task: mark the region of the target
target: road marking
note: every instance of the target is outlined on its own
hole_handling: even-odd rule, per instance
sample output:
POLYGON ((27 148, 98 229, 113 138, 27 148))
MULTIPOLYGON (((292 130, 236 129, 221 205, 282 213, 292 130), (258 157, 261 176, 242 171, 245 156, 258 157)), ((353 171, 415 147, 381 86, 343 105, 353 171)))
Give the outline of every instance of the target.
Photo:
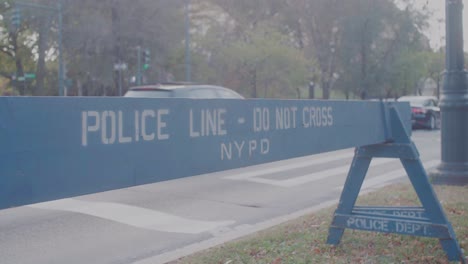
MULTIPOLYGON (((390 181, 398 179, 407 176, 406 171, 402 168, 397 170, 396 170, 383 174, 379 176, 373 177, 365 180, 361 188, 362 190, 381 187, 383 185, 384 185, 390 181)), ((435 167, 440 163, 440 160, 429 160, 431 161, 424 162, 423 165, 426 171, 435 167)), ((339 186, 333 189, 337 190, 343 190, 343 186, 339 186)))
POLYGON ((327 207, 335 206, 339 199, 332 199, 327 201, 326 201, 308 208, 285 215, 280 216, 250 225, 241 225, 237 226, 231 231, 218 236, 215 236, 211 238, 187 245, 187 246, 153 256, 150 256, 144 259, 134 261, 133 264, 144 264, 163 263, 167 263, 190 255, 222 244, 228 242, 232 241, 263 230, 277 226, 281 224, 318 211, 327 207))
MULTIPOLYGON (((220 234, 209 239, 187 245, 187 246, 170 251, 133 262, 133 264, 141 264, 164 263, 170 262, 190 255, 222 244, 231 241, 235 240, 268 228, 274 227, 291 220, 296 219, 302 216, 317 212, 319 210, 333 206, 334 208, 339 201, 340 200, 334 198, 311 207, 286 215, 281 216, 251 225, 242 225, 236 226, 229 232, 220 234)), ((397 173, 393 171, 380 176, 378 178, 386 178, 385 182, 381 182, 378 180, 373 178, 368 181, 367 187, 369 187, 376 183, 385 186, 392 175, 397 173)), ((432 161, 422 163, 426 169, 430 169, 440 163, 440 160, 430 160, 432 161)), ((362 195, 372 191, 368 188, 363 188, 359 194, 362 195)), ((404 170, 403 169, 398 171, 400 172, 404 170)))
POLYGON ((247 179, 261 176, 274 173, 282 172, 290 170, 302 168, 324 163, 341 159, 350 158, 354 157, 354 151, 329 156, 317 158, 310 158, 307 160, 286 165, 265 169, 255 171, 251 171, 242 173, 237 173, 230 176, 224 177, 224 179, 235 180, 247 180, 247 179))
MULTIPOLYGON (((260 178, 252 176, 253 177, 236 177, 237 175, 226 177, 226 179, 244 180, 246 181, 265 184, 281 187, 294 187, 308 183, 324 179, 330 177, 346 174, 349 170, 350 166, 346 165, 332 169, 321 171, 292 178, 284 180, 280 180, 260 178)), ((393 162, 397 162, 396 159, 381 158, 372 160, 371 167, 378 166, 393 162)), ((334 160, 341 159, 337 156, 335 156, 331 159, 333 157, 327 157, 327 159, 334 160)), ((293 163, 292 165, 286 165, 290 167, 295 167, 293 163)), ((259 173, 254 176, 261 176, 259 173)), ((268 170, 269 171, 276 169, 274 168, 268 170)), ((341 155, 345 157, 345 154, 341 155)), ((310 162, 307 164, 311 165, 310 162)))
POLYGON ((79 213, 101 218, 135 227, 164 232, 190 234, 198 234, 222 228, 234 224, 236 221, 202 221, 184 218, 161 212, 144 208, 115 203, 99 202, 92 202, 73 199, 63 199, 55 201, 35 204, 27 206, 34 208, 41 209, 65 211, 79 213))

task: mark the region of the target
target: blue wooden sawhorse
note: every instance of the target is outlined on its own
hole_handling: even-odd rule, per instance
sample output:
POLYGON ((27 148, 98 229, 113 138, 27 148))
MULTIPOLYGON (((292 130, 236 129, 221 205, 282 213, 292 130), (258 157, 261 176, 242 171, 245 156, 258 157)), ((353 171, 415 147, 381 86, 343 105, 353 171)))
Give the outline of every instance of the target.
POLYGON ((438 238, 450 261, 466 262, 463 252, 458 243, 453 229, 445 214, 441 205, 434 191, 419 157, 419 153, 405 129, 397 111, 390 107, 390 139, 389 143, 365 146, 356 148, 356 152, 337 208, 334 214, 328 237, 327 244, 338 245, 346 228, 360 230, 402 234, 438 238), (399 158, 420 200, 422 207, 371 207, 355 206, 355 204, 372 158, 399 158))

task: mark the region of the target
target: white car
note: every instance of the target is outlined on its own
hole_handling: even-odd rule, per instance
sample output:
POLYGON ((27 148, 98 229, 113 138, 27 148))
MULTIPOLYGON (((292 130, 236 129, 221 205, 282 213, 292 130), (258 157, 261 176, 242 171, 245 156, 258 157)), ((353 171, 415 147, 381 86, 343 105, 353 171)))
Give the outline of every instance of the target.
POLYGON ((224 87, 211 85, 185 84, 183 83, 165 83, 167 84, 146 85, 131 87, 123 97, 155 98, 183 98, 206 99, 214 99, 218 98, 229 99, 244 99, 243 96, 232 90, 224 87))

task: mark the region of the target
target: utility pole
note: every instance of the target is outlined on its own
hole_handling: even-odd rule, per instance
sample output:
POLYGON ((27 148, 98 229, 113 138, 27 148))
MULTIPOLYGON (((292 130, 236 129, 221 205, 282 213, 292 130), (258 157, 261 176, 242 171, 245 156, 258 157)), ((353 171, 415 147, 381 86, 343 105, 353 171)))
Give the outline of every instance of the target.
POLYGON ((468 97, 467 74, 464 68, 463 33, 463 4, 462 0, 446 0, 446 69, 440 104, 442 120, 441 131, 441 163, 431 175, 434 184, 463 185, 468 185, 468 97))

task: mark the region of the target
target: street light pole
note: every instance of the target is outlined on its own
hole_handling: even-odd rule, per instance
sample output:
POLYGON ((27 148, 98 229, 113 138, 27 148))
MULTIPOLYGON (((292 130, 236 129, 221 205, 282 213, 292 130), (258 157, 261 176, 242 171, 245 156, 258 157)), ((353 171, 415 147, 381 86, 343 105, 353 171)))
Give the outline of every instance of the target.
POLYGON ((441 155, 442 161, 435 171, 431 173, 433 183, 438 184, 461 185, 468 185, 468 97, 467 74, 464 68, 463 33, 463 5, 462 0, 446 0, 446 69, 440 104, 442 118, 441 135, 441 155))

